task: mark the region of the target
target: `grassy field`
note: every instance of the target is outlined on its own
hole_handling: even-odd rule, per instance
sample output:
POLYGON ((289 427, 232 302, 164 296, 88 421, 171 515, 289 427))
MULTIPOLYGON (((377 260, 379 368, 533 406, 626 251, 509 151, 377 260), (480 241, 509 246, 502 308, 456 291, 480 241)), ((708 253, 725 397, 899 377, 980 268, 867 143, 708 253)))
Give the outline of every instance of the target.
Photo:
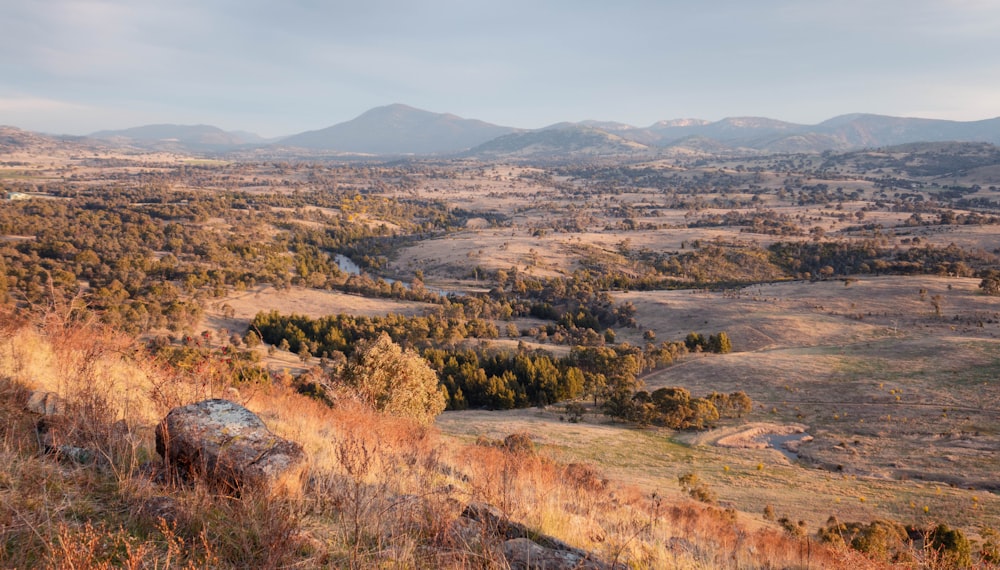
POLYGON ((725 355, 693 354, 644 378, 646 387, 683 386, 696 395, 745 390, 757 405, 750 417, 701 434, 615 425, 599 414, 588 414, 583 423, 567 423, 560 407, 504 412, 469 411, 445 413, 437 422, 443 431, 465 439, 502 436, 524 430, 561 460, 593 462, 612 477, 634 483, 649 491, 680 493, 677 477, 695 472, 718 493, 720 502, 757 516, 770 504, 778 512, 817 528, 832 514, 845 521, 887 517, 906 522, 950 521, 974 532, 982 525, 1000 525, 1000 481, 995 477, 1000 441, 1000 349, 997 299, 981 295, 975 279, 923 278, 873 278, 852 282, 784 283, 725 293, 681 291, 637 292, 615 296, 635 303, 643 328, 654 329, 659 339, 677 339, 692 331, 729 331, 735 352, 725 355), (800 461, 791 462, 776 449, 737 449, 717 447, 714 443, 753 421, 805 425, 813 440, 800 446, 800 461), (938 318, 926 298, 941 293, 944 314, 938 318))

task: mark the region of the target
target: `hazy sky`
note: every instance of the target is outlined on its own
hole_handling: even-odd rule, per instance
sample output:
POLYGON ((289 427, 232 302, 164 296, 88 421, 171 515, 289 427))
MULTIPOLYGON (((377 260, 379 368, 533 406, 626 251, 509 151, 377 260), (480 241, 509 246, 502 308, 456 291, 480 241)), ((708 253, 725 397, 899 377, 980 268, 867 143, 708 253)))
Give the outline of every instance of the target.
POLYGON ((612 120, 643 126, 662 119, 693 117, 715 120, 730 116, 763 116, 810 124, 844 113, 858 112, 968 120, 1000 116, 1000 1, 994 0, 546 0, 435 1, 387 0, 1 0, 0 5, 0 123, 44 132, 73 134, 152 123, 204 123, 273 136, 320 128, 353 118, 372 107, 396 102, 515 127, 534 128, 561 121, 612 120))

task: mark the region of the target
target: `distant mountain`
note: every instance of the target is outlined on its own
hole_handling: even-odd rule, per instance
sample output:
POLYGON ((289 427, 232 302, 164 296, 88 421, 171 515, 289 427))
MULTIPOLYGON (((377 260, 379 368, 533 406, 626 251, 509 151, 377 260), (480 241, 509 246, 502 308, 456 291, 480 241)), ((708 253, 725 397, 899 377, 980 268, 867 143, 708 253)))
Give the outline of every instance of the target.
POLYGON ((226 131, 210 125, 191 125, 158 124, 135 127, 121 130, 108 130, 92 133, 89 137, 121 145, 134 146, 146 149, 172 151, 226 151, 243 146, 264 143, 268 141, 255 134, 241 131, 226 131))
POLYGON ((533 159, 563 159, 621 155, 631 155, 649 152, 649 147, 645 145, 602 130, 580 125, 555 126, 539 130, 508 134, 480 145, 468 151, 465 155, 478 158, 533 159))
POLYGON ((284 147, 296 147, 314 150, 324 150, 350 153, 395 155, 402 154, 445 154, 463 151, 495 138, 515 132, 514 128, 495 125, 478 120, 466 119, 450 114, 439 114, 399 104, 373 108, 352 120, 319 130, 306 132, 283 139, 279 144, 284 147))
MULTIPOLYGON (((771 119, 758 117, 732 117, 713 122, 694 119, 684 119, 669 121, 661 121, 643 130, 654 135, 652 143, 661 146, 672 146, 675 142, 692 137, 699 137, 719 142, 731 147, 740 147, 755 148, 760 140, 799 131, 803 126, 771 119)), ((630 133, 623 136, 634 136, 630 133)))
POLYGON ((890 146, 915 142, 934 142, 951 141, 1000 143, 1000 118, 966 122, 930 119, 896 117, 866 114, 855 114, 833 118, 820 124, 813 128, 816 132, 830 135, 847 148, 890 146))
MULTIPOLYGON (((833 118, 817 125, 804 125, 757 117, 734 117, 712 122, 696 119, 682 119, 658 122, 646 128, 629 127, 618 123, 601 123, 590 121, 576 124, 597 127, 634 141, 649 145, 670 148, 685 147, 706 151, 711 148, 717 148, 719 152, 736 150, 770 152, 820 152, 828 150, 849 150, 897 145, 915 142, 936 142, 947 141, 1000 143, 1000 118, 968 122, 882 116, 869 114, 852 114, 833 118)), ((563 123, 564 127, 573 123, 563 123)))
MULTIPOLYGON (((209 125, 149 125, 128 129, 93 133, 90 139, 50 137, 52 141, 183 152, 228 152, 249 149, 251 153, 268 153, 276 156, 320 154, 383 156, 414 155, 445 155, 533 157, 573 157, 662 152, 707 154, 848 151, 920 142, 980 142, 1000 145, 1000 118, 968 122, 888 116, 858 113, 839 116, 815 125, 796 124, 763 117, 730 117, 715 122, 692 118, 659 121, 644 128, 617 122, 592 120, 575 123, 565 122, 534 130, 517 129, 453 115, 426 111, 400 104, 374 108, 349 121, 279 139, 266 140, 252 133, 223 130, 209 125)), ((28 137, 25 133, 13 138, 9 129, 0 132, 0 144, 13 149, 14 139, 28 137)))

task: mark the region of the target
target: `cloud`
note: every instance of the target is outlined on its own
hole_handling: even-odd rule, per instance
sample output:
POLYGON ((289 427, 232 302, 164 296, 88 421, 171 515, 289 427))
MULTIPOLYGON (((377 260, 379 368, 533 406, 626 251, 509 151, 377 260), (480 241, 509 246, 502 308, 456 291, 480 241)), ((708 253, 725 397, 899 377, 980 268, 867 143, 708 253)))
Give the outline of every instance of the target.
MULTIPOLYGON (((120 124, 128 117, 148 122, 196 121, 283 133, 349 119, 373 106, 393 102, 515 125, 579 118, 615 119, 646 123, 693 113, 717 118, 753 110, 783 113, 799 107, 822 119, 840 112, 934 107, 929 97, 907 101, 914 91, 935 82, 992 92, 998 81, 992 62, 1000 49, 1000 1, 983 0, 844 0, 836 4, 795 0, 719 0, 708 5, 682 1, 627 0, 621 3, 571 0, 493 2, 373 0, 364 3, 318 0, 171 0, 167 2, 125 0, 0 0, 0 73, 1 120, 26 122, 30 116, 51 126, 59 116, 81 126, 87 114, 94 130, 106 127, 99 120, 120 124), (73 100, 76 109, 58 105, 73 100)), ((962 98, 950 92, 937 106, 962 98)))

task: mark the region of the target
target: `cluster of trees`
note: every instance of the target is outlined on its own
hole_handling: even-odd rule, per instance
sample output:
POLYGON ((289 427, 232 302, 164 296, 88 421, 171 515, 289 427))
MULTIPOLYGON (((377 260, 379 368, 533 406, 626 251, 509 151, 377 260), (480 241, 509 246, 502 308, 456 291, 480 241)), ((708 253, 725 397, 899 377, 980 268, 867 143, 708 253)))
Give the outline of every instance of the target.
POLYGON ((605 402, 604 407, 605 414, 611 417, 644 425, 655 425, 678 429, 704 429, 712 426, 721 418, 738 418, 752 411, 753 403, 744 391, 740 391, 729 394, 713 393, 701 398, 693 397, 687 389, 679 387, 666 387, 655 390, 651 393, 641 390, 627 398, 622 394, 616 394, 605 402))
POLYGON ((791 275, 799 277, 816 277, 845 276, 855 274, 931 274, 967 277, 972 276, 978 267, 995 266, 1000 260, 996 255, 982 250, 974 251, 965 250, 953 244, 943 247, 927 245, 905 249, 889 249, 876 240, 864 240, 856 242, 839 241, 817 242, 777 242, 769 248, 775 264, 781 267, 791 275))
POLYGON ((721 354, 725 354, 731 352, 732 348, 731 342, 726 332, 722 332, 706 337, 700 333, 692 332, 685 339, 685 345, 688 351, 693 352, 709 352, 721 354))
POLYGON ((432 346, 453 344, 468 338, 491 339, 499 337, 497 329, 493 322, 483 319, 467 319, 460 314, 456 316, 435 313, 425 316, 405 316, 397 314, 370 317, 339 314, 314 319, 303 315, 283 315, 276 311, 258 313, 252 321, 250 328, 258 333, 264 341, 275 345, 284 344, 292 352, 320 357, 328 357, 334 353, 339 352, 349 356, 359 341, 373 338, 385 332, 393 341, 406 347, 425 348, 432 346))
POLYGON ((993 296, 1000 296, 1000 270, 987 270, 982 273, 982 279, 978 287, 982 289, 985 294, 993 296))
POLYGON ((598 346, 575 346, 566 357, 557 358, 545 351, 531 351, 522 345, 516 351, 496 349, 486 344, 464 349, 461 342, 467 338, 494 339, 498 331, 491 322, 479 319, 448 318, 439 314, 409 317, 395 314, 379 317, 335 315, 313 319, 302 315, 283 315, 272 311, 258 313, 252 322, 250 335, 304 356, 318 356, 329 362, 352 357, 360 344, 383 336, 422 355, 439 375, 450 409, 470 407, 505 409, 547 404, 587 396, 595 400, 630 399, 639 387, 637 376, 644 371, 668 365, 678 356, 689 351, 729 352, 731 344, 724 331, 707 337, 693 332, 685 341, 652 343, 643 348, 626 343, 598 346))
POLYGON ((468 407, 494 409, 507 409, 550 404, 563 400, 578 398, 589 388, 593 389, 593 378, 589 380, 586 374, 568 358, 557 359, 542 351, 507 351, 435 349, 424 350, 423 355, 437 373, 449 396, 449 409, 464 409, 468 407))

